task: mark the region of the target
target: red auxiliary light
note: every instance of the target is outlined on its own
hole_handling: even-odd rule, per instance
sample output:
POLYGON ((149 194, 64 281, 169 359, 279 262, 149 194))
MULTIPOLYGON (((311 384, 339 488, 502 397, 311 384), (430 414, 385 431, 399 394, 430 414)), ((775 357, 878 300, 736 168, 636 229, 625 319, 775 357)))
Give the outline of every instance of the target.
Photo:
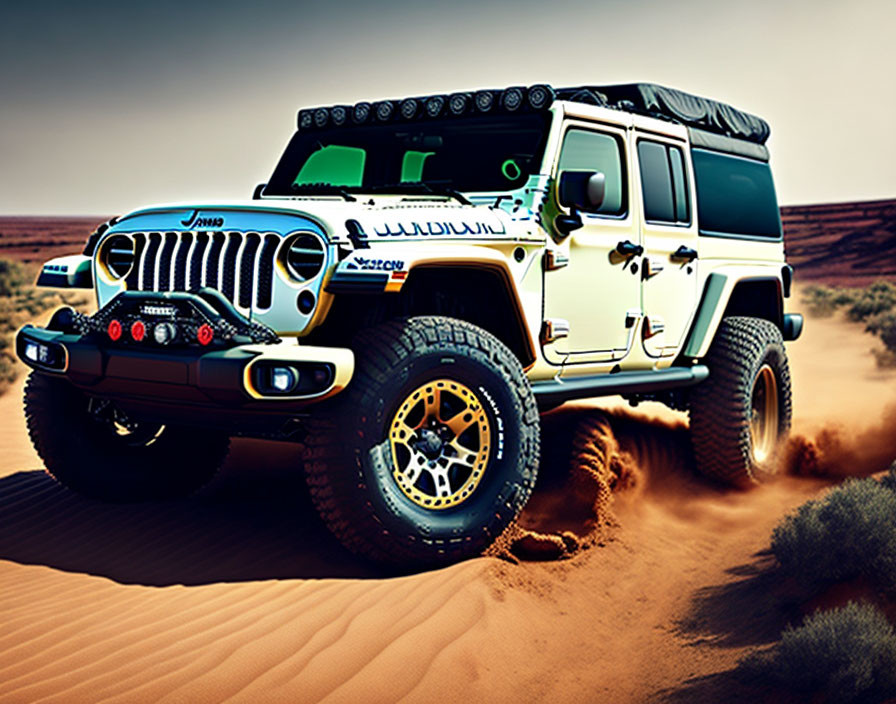
POLYGON ((139 342, 143 340, 145 336, 146 330, 145 324, 141 321, 138 320, 133 323, 130 330, 133 340, 139 342))
POLYGON ((113 341, 117 341, 121 338, 122 332, 122 325, 118 320, 114 319, 109 323, 107 330, 108 337, 113 341))
POLYGON ((209 324, 202 324, 197 331, 197 339, 200 344, 204 346, 208 345, 212 340, 214 336, 214 330, 209 324))

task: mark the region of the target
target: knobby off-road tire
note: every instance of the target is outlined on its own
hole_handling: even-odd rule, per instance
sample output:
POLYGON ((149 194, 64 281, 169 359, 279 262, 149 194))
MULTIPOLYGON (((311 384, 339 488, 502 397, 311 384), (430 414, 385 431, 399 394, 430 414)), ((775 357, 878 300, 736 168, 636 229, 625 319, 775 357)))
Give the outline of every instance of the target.
POLYGON ((689 400, 691 435, 698 470, 704 474, 733 485, 750 486, 775 471, 780 458, 780 450, 790 429, 792 409, 790 371, 780 329, 769 321, 752 317, 732 316, 722 320, 705 361, 710 370, 710 378, 693 388, 689 400))
POLYGON ((306 470, 311 496, 325 523, 347 548, 380 563, 429 566, 449 563, 481 554, 521 511, 534 486, 539 458, 539 414, 531 388, 518 360, 500 340, 476 326, 446 317, 423 316, 395 321, 361 332, 353 344, 357 363, 351 383, 326 413, 323 408, 310 421, 306 449, 306 470), (456 438, 453 428, 467 427, 456 438))
POLYGON ((191 494, 212 479, 226 457, 229 446, 229 436, 212 430, 133 422, 107 402, 91 399, 65 380, 32 372, 25 387, 24 401, 27 426, 31 439, 49 474, 66 487, 88 497, 111 502, 133 502, 180 497, 191 494))

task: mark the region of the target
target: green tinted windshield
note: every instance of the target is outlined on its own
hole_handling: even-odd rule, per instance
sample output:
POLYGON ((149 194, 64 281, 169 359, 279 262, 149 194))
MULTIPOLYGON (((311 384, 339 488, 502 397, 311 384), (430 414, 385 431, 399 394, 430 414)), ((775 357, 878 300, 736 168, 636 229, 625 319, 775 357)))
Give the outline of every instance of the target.
POLYGON ((365 187, 381 190, 395 184, 424 183, 434 188, 449 189, 465 192, 488 192, 512 190, 520 187, 540 169, 550 116, 542 112, 516 115, 481 116, 414 122, 400 122, 295 133, 264 192, 269 195, 290 195, 300 185, 306 193, 318 183, 361 192, 365 187))

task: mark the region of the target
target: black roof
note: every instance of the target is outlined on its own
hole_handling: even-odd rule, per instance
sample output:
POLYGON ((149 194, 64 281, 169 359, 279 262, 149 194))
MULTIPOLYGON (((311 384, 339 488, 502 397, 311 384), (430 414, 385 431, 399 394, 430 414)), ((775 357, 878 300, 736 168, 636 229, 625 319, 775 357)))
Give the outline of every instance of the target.
POLYGON ((557 89, 555 93, 559 99, 606 106, 668 120, 715 133, 764 145, 771 130, 765 120, 721 102, 697 96, 675 89, 648 83, 632 83, 603 86, 591 86, 557 89))

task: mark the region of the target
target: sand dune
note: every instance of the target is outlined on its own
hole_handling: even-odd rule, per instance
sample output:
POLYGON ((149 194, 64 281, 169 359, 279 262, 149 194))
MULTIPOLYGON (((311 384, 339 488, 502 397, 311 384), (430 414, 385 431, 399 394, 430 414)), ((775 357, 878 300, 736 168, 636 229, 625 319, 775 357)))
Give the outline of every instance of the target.
MULTIPOLYGON (((792 614, 778 606, 779 581, 765 552, 769 533, 781 515, 830 485, 824 478, 784 476, 751 492, 728 491, 694 475, 682 417, 647 405, 635 411, 586 403, 545 415, 545 458, 538 490, 520 525, 545 533, 574 532, 585 547, 563 562, 511 562, 487 557, 434 572, 404 575, 383 574, 349 556, 316 520, 302 484, 294 447, 269 443, 239 442, 222 475, 198 496, 183 501, 124 508, 89 502, 60 489, 42 473, 20 423, 18 388, 0 400, 0 702, 232 702, 541 701, 755 701, 755 695, 732 687, 726 673, 749 648, 773 641, 792 614), (569 461, 575 443, 586 452, 594 474, 615 485, 611 506, 597 483, 571 497, 567 490, 579 480, 569 461)), ((878 373, 867 350, 872 338, 839 321, 810 321, 805 338, 790 348, 796 373, 796 429, 810 446, 832 422, 842 447, 856 449, 885 434, 879 420, 896 397, 896 374, 878 373)), ((856 466, 849 451, 831 462, 856 466)), ((880 458, 888 452, 892 435, 881 444, 880 458)), ((882 469, 869 460, 859 470, 882 469)))

